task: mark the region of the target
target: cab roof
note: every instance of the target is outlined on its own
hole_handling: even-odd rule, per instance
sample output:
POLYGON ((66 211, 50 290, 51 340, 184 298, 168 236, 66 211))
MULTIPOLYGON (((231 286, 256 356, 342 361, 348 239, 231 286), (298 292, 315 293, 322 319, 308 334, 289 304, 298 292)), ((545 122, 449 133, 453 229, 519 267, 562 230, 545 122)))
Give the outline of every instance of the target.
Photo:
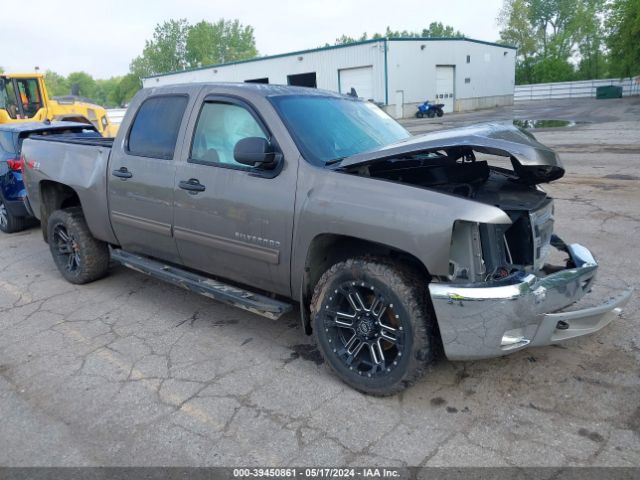
MULTIPOLYGON (((186 90, 203 87, 218 87, 227 91, 234 90, 246 92, 249 91, 265 97, 288 95, 320 96, 325 97, 345 98, 346 96, 335 92, 316 88, 275 84, 246 83, 242 82, 186 82, 167 85, 163 85, 146 87, 145 90, 154 90, 158 91, 183 88, 186 90)), ((346 98, 353 98, 347 96, 346 98)))

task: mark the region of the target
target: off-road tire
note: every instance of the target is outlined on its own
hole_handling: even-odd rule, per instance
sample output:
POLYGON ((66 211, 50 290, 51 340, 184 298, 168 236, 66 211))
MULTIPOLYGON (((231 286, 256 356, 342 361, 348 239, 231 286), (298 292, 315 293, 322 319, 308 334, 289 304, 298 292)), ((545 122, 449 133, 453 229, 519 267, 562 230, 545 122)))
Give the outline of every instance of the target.
MULTIPOLYGON (((372 257, 351 258, 335 264, 323 274, 314 289, 310 307, 314 339, 328 367, 347 384, 361 392, 378 396, 385 396, 397 393, 414 384, 426 371, 429 364, 433 362, 438 348, 436 320, 433 314, 427 287, 427 280, 414 269, 384 258, 372 257), (359 288, 365 288, 364 293, 370 288, 386 300, 393 309, 391 317, 400 318, 395 328, 404 331, 402 356, 396 356, 397 364, 388 363, 392 371, 374 374, 371 378, 366 372, 356 372, 340 355, 340 346, 343 354, 348 356, 349 350, 345 344, 341 345, 329 325, 334 323, 331 318, 332 300, 343 284, 350 282, 359 288)), ((359 331, 353 328, 354 336, 359 331)), ((373 361, 373 352, 369 356, 373 361)))
POLYGON ((442 109, 438 109, 436 112, 437 117, 442 117, 444 113, 442 109))
POLYGON ((5 233, 13 233, 18 232, 23 230, 27 227, 28 223, 26 218, 22 217, 17 217, 11 214, 6 207, 3 199, 0 195, 0 230, 5 233))
POLYGON ((87 226, 82 210, 76 207, 54 211, 49 217, 47 227, 47 236, 50 249, 55 263, 63 277, 72 284, 85 284, 104 277, 108 271, 110 255, 108 245, 92 236, 87 226), (70 254, 63 254, 61 250, 62 238, 60 237, 62 230, 66 233, 72 245, 70 254), (77 261, 69 262, 69 255, 74 255, 77 261), (74 263, 74 268, 69 268, 70 263, 74 263))

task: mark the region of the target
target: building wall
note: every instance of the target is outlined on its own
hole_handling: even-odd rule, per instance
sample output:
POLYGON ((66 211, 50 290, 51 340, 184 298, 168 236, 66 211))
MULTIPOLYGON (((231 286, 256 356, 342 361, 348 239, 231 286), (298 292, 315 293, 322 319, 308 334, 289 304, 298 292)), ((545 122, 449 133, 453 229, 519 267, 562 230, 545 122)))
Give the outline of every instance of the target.
POLYGON ((389 99, 387 111, 394 116, 396 110, 397 91, 402 90, 404 99, 404 109, 403 116, 413 116, 417 105, 427 99, 435 101, 436 85, 436 65, 455 65, 454 93, 455 97, 454 111, 458 111, 492 107, 497 105, 512 104, 515 81, 515 61, 516 51, 513 49, 467 41, 388 41, 388 79, 389 99), (466 63, 468 54, 471 62, 466 63), (469 83, 464 82, 469 78, 469 83))
POLYGON ((242 82, 249 79, 268 77, 270 83, 287 85, 287 75, 316 72, 317 88, 340 91, 339 70, 343 69, 372 66, 373 72, 372 98, 378 104, 386 104, 384 108, 393 116, 414 116, 417 105, 427 99, 436 100, 436 65, 455 65, 454 93, 455 97, 454 111, 460 111, 512 104, 515 79, 515 49, 467 40, 455 40, 393 39, 388 41, 385 66, 385 40, 368 41, 352 45, 299 52, 163 75, 143 79, 143 86, 148 87, 189 82, 242 82), (402 100, 402 106, 397 106, 398 100, 402 100), (467 64, 467 54, 471 60, 467 64))
POLYGON ((383 42, 369 42, 361 44, 340 48, 330 48, 307 52, 302 52, 238 63, 211 67, 143 79, 143 86, 148 87, 179 83, 208 81, 231 82, 242 82, 249 79, 268 77, 269 83, 287 85, 287 75, 312 72, 316 72, 317 88, 339 91, 339 69, 373 66, 373 94, 375 102, 384 102, 384 53, 383 42))

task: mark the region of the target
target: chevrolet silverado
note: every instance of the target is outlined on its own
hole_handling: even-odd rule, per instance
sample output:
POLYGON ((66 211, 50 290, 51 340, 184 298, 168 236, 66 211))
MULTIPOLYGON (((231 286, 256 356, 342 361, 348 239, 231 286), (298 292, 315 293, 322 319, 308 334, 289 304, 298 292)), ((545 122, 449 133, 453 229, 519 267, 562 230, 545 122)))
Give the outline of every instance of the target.
POLYGON ((619 315, 632 292, 626 291, 594 307, 562 312, 590 291, 599 265, 586 247, 565 242, 554 234, 554 205, 539 184, 560 178, 565 172, 558 156, 528 133, 509 125, 486 124, 413 136, 374 104, 321 90, 271 85, 198 83, 145 89, 135 96, 115 139, 29 138, 23 148, 28 206, 41 221, 43 236, 63 277, 79 285, 105 276, 111 260, 209 297, 275 320, 298 304, 304 333, 313 335, 326 363, 344 382, 361 391, 379 396, 395 393, 415 382, 441 350, 451 360, 490 358, 595 332, 619 315), (552 249, 564 257, 559 265, 548 263, 552 249))

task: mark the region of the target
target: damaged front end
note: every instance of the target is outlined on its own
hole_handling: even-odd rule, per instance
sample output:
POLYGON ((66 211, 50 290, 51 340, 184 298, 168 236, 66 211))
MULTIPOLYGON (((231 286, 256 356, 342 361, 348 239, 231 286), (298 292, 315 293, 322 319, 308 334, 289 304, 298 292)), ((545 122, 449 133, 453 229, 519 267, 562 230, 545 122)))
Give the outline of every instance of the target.
POLYGON ((487 124, 428 134, 344 159, 338 167, 343 172, 424 188, 497 207, 508 215, 511 224, 487 224, 470 221, 455 221, 452 231, 448 274, 435 276, 429 288, 447 358, 460 360, 500 356, 532 345, 544 345, 595 332, 620 314, 632 292, 625 292, 600 306, 572 312, 555 313, 579 300, 591 289, 598 266, 591 253, 579 244, 567 245, 554 234, 554 201, 537 185, 563 177, 564 169, 555 152, 536 141, 531 134, 511 126, 487 124), (553 248, 568 256, 562 265, 551 265, 547 263, 553 248))
POLYGON ((620 315, 624 306, 630 298, 631 291, 626 291, 598 306, 569 312, 558 312, 581 299, 591 288, 596 275, 598 264, 589 250, 578 244, 565 245, 560 239, 554 236, 551 243, 569 255, 566 265, 558 267, 547 266, 537 271, 516 270, 501 279, 489 279, 484 282, 433 282, 428 285, 439 326, 446 355, 450 360, 466 360, 493 357, 508 354, 526 347, 547 345, 596 332, 620 315))

